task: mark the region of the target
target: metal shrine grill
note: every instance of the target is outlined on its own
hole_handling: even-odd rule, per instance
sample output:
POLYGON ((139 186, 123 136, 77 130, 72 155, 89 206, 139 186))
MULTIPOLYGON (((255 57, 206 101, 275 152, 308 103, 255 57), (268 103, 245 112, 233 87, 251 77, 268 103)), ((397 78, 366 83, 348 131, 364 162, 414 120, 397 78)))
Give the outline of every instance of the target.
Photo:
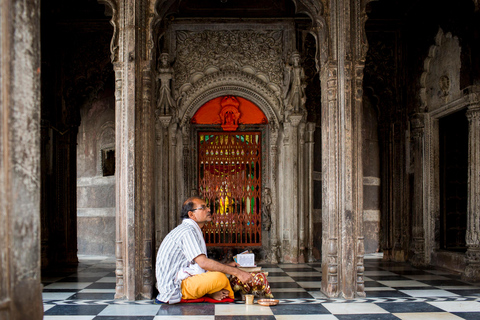
POLYGON ((200 132, 198 136, 199 140, 199 168, 198 172, 199 194, 203 196, 211 209, 213 220, 204 226, 203 231, 207 246, 261 246, 261 132, 200 132))

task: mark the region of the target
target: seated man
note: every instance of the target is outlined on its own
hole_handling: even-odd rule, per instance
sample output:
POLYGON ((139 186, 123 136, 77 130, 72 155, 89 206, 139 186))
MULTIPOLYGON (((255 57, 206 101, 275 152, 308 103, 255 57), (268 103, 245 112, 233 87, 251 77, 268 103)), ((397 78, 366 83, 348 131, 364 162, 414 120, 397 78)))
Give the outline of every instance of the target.
POLYGON ((209 208, 203 200, 197 197, 191 197, 184 202, 181 213, 182 223, 170 232, 163 241, 158 251, 156 262, 156 272, 158 295, 156 299, 160 302, 172 304, 177 303, 184 299, 196 299, 207 296, 216 300, 222 300, 227 297, 234 299, 234 294, 225 273, 234 275, 244 283, 254 280, 251 274, 235 267, 239 266, 234 262, 227 265, 207 258, 206 246, 201 229, 206 223, 212 220, 209 208))

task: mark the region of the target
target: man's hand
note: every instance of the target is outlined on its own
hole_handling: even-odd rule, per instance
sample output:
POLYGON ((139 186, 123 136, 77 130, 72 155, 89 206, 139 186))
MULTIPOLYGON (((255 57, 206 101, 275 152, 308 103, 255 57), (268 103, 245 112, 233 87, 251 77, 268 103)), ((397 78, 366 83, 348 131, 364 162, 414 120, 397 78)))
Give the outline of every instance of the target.
POLYGON ((233 261, 229 263, 227 263, 228 266, 235 267, 240 267, 240 266, 237 262, 233 261))
POLYGON ((238 264, 235 262, 231 262, 228 264, 223 264, 208 258, 204 254, 200 254, 202 255, 197 256, 194 260, 199 266, 205 270, 210 271, 218 271, 229 274, 234 275, 241 281, 244 283, 249 283, 247 282, 253 281, 253 276, 249 273, 241 270, 237 268, 238 264))
POLYGON ((248 283, 252 281, 253 281, 253 276, 249 273, 242 270, 238 269, 238 274, 236 274, 237 278, 243 283, 248 283))

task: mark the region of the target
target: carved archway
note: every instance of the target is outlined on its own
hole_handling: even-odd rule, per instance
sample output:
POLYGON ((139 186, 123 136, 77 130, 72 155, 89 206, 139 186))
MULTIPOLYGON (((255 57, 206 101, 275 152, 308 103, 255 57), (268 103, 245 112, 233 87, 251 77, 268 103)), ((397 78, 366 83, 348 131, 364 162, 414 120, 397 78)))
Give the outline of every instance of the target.
POLYGON ((201 78, 198 82, 194 83, 181 100, 178 111, 179 123, 182 128, 196 112, 199 108, 207 102, 217 97, 230 95, 242 97, 250 101, 259 107, 266 116, 268 121, 274 128, 278 128, 280 122, 281 112, 281 107, 278 96, 261 80, 255 76, 239 71, 226 71, 211 74, 201 78))

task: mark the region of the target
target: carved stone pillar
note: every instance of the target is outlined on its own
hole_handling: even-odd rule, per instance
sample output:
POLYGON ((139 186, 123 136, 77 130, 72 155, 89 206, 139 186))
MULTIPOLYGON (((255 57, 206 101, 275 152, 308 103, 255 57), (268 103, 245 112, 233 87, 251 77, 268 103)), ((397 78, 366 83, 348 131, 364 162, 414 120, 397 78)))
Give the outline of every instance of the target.
POLYGON ((299 206, 299 179, 298 175, 299 157, 298 151, 299 146, 298 135, 298 129, 300 122, 303 118, 303 114, 297 114, 293 113, 288 116, 288 122, 284 123, 283 157, 282 180, 279 184, 283 186, 279 191, 281 201, 280 215, 281 219, 282 241, 282 253, 285 262, 290 262, 295 263, 299 262, 299 215, 303 213, 298 212, 299 206))
POLYGON ((358 296, 365 296, 363 274, 364 270, 363 261, 364 250, 363 243, 363 195, 361 119, 362 113, 362 85, 364 62, 367 44, 364 35, 365 12, 361 2, 353 2, 345 0, 329 2, 333 24, 328 27, 335 47, 331 49, 332 55, 323 65, 321 73, 322 97, 322 220, 323 227, 322 238, 322 291, 329 297, 341 296, 348 299, 358 296))
POLYGON ((272 202, 270 211, 271 217, 271 225, 269 241, 270 251, 270 262, 276 264, 279 260, 279 250, 278 227, 278 220, 277 191, 277 181, 278 159, 277 150, 278 130, 272 127, 270 130, 270 140, 269 153, 271 166, 270 169, 271 185, 270 189, 272 202))
POLYGON ((155 187, 154 174, 155 136, 154 132, 155 124, 154 110, 152 102, 152 68, 151 61, 146 60, 141 62, 142 68, 142 93, 140 122, 139 127, 142 128, 141 133, 138 138, 139 144, 138 150, 140 161, 139 175, 141 176, 141 182, 137 189, 140 194, 136 207, 140 209, 140 222, 138 228, 138 232, 141 236, 139 246, 139 269, 137 272, 137 276, 141 275, 141 279, 142 285, 136 297, 149 299, 153 296, 154 282, 153 260, 155 248, 153 242, 155 229, 154 210, 155 187))
POLYGON ((157 250, 160 245, 162 240, 168 233, 170 231, 168 219, 169 213, 169 193, 165 191, 168 190, 168 172, 169 156, 168 151, 169 147, 168 132, 168 128, 172 118, 172 116, 168 115, 164 116, 160 115, 160 110, 156 109, 156 116, 157 123, 156 127, 157 143, 156 165, 155 169, 157 189, 156 198, 156 212, 157 212, 155 221, 157 230, 158 237, 156 238, 157 250))
POLYGON ((168 129, 169 138, 168 153, 169 157, 168 172, 168 180, 167 189, 163 191, 168 193, 169 197, 168 201, 169 205, 169 230, 173 230, 177 225, 179 218, 179 214, 177 196, 177 178, 176 174, 178 169, 176 163, 177 165, 177 157, 176 153, 177 147, 177 123, 171 123, 168 129))
POLYGON ((314 262, 313 251, 313 206, 313 190, 314 152, 314 139, 315 123, 311 122, 306 123, 305 160, 305 184, 306 188, 305 207, 305 213, 307 220, 306 224, 307 232, 307 244, 306 242, 307 250, 307 256, 308 262, 314 262))
POLYGON ((197 195, 198 191, 193 188, 195 176, 192 172, 192 168, 193 166, 191 162, 192 160, 190 148, 191 148, 190 140, 191 138, 191 132, 190 117, 184 124, 181 128, 182 134, 182 142, 183 146, 182 155, 183 158, 181 170, 178 171, 179 176, 184 177, 183 182, 183 193, 181 197, 180 203, 186 199, 183 199, 191 196, 197 195))
POLYGON ((42 295, 42 288, 40 276, 40 179, 40 92, 40 1, 1 0, 0 5, 0 50, 1 54, 0 65, 0 320, 21 320, 26 319, 39 320, 43 318, 42 295))
POLYGON ((123 245, 123 236, 124 230, 122 227, 122 212, 118 206, 123 199, 120 195, 122 191, 120 183, 121 182, 120 167, 123 161, 120 161, 120 153, 122 149, 120 148, 121 132, 119 127, 123 118, 119 111, 122 111, 123 83, 123 67, 121 63, 114 63, 115 81, 115 101, 116 133, 116 149, 117 153, 115 167, 116 165, 116 183, 115 187, 116 191, 116 242, 115 246, 116 268, 115 275, 116 273, 116 279, 115 298, 123 298, 125 295, 125 267, 123 245))
POLYGON ((411 244, 413 255, 410 260, 413 266, 425 266, 427 263, 425 256, 425 248, 426 242, 425 235, 424 216, 427 212, 424 212, 424 197, 426 191, 424 185, 425 163, 425 156, 424 152, 425 148, 425 120, 427 115, 423 113, 417 113, 411 117, 411 132, 414 174, 414 187, 412 207, 412 240, 411 244))
POLYGON ((298 220, 299 228, 298 232, 299 236, 299 252, 298 263, 305 263, 307 258, 306 257, 306 244, 305 221, 306 221, 305 200, 308 190, 305 184, 306 179, 305 178, 305 144, 305 123, 301 122, 298 126, 298 153, 297 158, 298 156, 298 198, 298 220))
POLYGON ((118 10, 119 14, 117 24, 119 46, 118 61, 114 62, 116 85, 116 107, 115 111, 116 121, 116 212, 116 256, 117 260, 116 273, 117 277, 115 298, 132 300, 145 298, 150 299, 153 291, 153 277, 152 266, 154 249, 152 245, 153 237, 152 220, 154 197, 153 177, 154 123, 154 115, 151 96, 152 81, 151 73, 152 64, 146 53, 148 47, 145 36, 140 34, 138 30, 146 30, 146 18, 148 9, 137 2, 120 2, 118 10))
POLYGON ((463 278, 465 280, 475 282, 480 280, 480 187, 480 105, 476 104, 469 107, 467 112, 467 116, 469 123, 469 147, 468 151, 469 155, 468 167, 468 191, 467 224, 466 241, 467 249, 466 256, 467 264, 463 278))
POLYGON ((164 158, 162 157, 163 153, 164 136, 163 127, 157 112, 156 118, 155 131, 156 134, 155 139, 156 142, 155 147, 155 168, 154 172, 155 178, 155 218, 155 252, 159 247, 163 239, 166 235, 168 231, 168 224, 166 224, 158 218, 164 211, 162 207, 165 202, 162 198, 164 187, 162 178, 164 175, 162 170, 164 158))

